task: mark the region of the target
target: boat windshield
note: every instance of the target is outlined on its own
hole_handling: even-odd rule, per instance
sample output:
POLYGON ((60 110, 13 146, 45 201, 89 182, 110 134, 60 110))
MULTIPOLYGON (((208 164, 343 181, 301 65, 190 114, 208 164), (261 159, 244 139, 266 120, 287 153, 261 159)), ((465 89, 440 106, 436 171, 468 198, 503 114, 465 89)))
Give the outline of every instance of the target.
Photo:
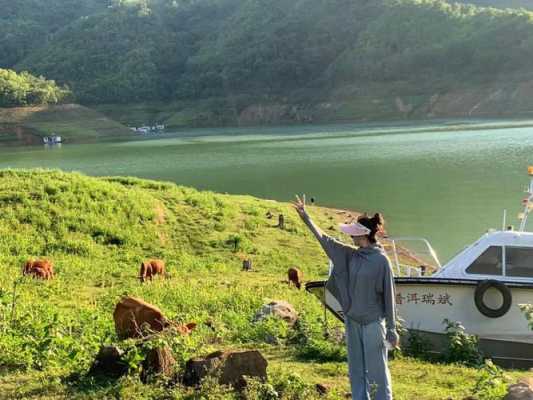
POLYGON ((506 276, 529 278, 533 278, 533 248, 529 247, 517 247, 505 246, 505 270, 506 276))
POLYGON ((472 274, 503 276, 503 254, 501 246, 489 246, 466 270, 467 273, 472 274))
POLYGON ((533 278, 533 247, 503 246, 490 246, 465 270, 469 274, 500 276, 506 276, 520 278, 533 278))

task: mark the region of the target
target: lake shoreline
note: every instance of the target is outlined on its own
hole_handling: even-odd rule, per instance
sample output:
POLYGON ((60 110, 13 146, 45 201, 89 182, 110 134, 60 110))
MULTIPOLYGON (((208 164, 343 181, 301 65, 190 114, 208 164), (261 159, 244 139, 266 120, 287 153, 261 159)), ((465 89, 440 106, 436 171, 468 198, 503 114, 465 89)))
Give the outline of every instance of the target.
MULTIPOLYGON (((142 103, 89 105, 69 104, 4 108, 0 108, 0 126, 5 127, 0 134, 0 143, 12 145, 34 145, 37 138, 56 133, 64 137, 69 143, 89 143, 108 140, 133 140, 142 139, 128 128, 158 123, 163 124, 174 133, 202 129, 274 129, 282 127, 309 127, 335 125, 367 124, 380 126, 410 124, 432 124, 441 121, 462 121, 465 125, 481 121, 526 121, 533 116, 533 111, 526 110, 488 111, 477 109, 475 113, 451 111, 433 112, 417 112, 404 104, 407 100, 396 97, 389 106, 390 110, 383 112, 372 111, 365 107, 365 113, 361 113, 359 102, 364 100, 339 100, 306 105, 295 103, 257 103, 252 101, 239 112, 233 110, 225 103, 226 99, 221 100, 223 104, 214 108, 209 101, 200 100, 181 103, 142 103), (21 134, 19 132, 31 132, 32 140, 21 134)), ((532 122, 522 126, 533 126, 532 122)))
POLYGON ((523 121, 485 122, 477 125, 454 121, 441 121, 430 126, 419 124, 383 127, 365 124, 249 129, 203 129, 141 140, 99 141, 89 144, 71 144, 68 140, 59 148, 37 146, 5 147, 1 149, 1 168, 40 168, 79 171, 92 176, 137 176, 141 178, 175 182, 180 185, 223 193, 246 194, 283 201, 293 200, 295 193, 304 193, 315 198, 318 204, 334 208, 383 213, 388 222, 388 230, 399 236, 422 236, 431 242, 442 263, 491 227, 500 226, 502 210, 519 211, 521 186, 525 183, 523 172, 531 162, 532 128, 514 126, 528 124, 523 121))

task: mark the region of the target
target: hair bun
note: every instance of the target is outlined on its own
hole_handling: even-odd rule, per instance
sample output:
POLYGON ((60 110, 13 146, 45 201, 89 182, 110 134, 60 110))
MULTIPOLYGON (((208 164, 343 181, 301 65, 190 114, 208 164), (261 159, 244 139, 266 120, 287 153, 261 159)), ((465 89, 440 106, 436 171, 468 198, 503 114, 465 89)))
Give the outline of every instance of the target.
POLYGON ((376 243, 375 234, 383 232, 383 227, 385 222, 382 215, 380 213, 376 213, 371 219, 368 214, 364 213, 357 218, 357 222, 370 229, 370 233, 367 236, 371 243, 376 243))
POLYGON ((372 219, 376 224, 377 225, 383 225, 384 223, 384 219, 381 213, 376 213, 372 219))

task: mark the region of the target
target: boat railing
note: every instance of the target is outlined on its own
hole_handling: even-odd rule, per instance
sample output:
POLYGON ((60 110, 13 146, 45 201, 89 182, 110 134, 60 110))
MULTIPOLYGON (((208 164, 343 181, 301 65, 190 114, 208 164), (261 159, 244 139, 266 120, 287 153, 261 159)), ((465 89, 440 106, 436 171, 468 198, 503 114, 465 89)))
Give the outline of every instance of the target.
POLYGON ((389 237, 392 253, 392 257, 393 267, 396 273, 401 276, 423 276, 430 272, 434 273, 441 269, 441 265, 436 253, 427 239, 420 237, 389 237), (422 243, 431 259, 430 264, 420 259, 418 255, 411 253, 409 250, 403 249, 402 250, 407 252, 407 257, 415 262, 419 265, 410 265, 400 261, 398 242, 405 241, 418 242, 422 243))
POLYGON ((394 270, 395 276, 416 277, 420 277, 425 276, 425 275, 427 271, 424 267, 425 266, 412 266, 405 264, 395 265, 394 270))

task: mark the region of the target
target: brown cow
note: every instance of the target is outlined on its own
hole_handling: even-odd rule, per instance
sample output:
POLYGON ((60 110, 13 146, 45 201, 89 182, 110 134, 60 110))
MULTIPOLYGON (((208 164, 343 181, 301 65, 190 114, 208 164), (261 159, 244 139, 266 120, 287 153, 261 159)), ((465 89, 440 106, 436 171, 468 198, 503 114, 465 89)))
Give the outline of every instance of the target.
POLYGON ((165 275, 165 264, 163 260, 157 259, 153 259, 142 262, 141 264, 139 278, 142 283, 147 279, 152 280, 154 275, 165 275))
POLYGON ((143 337, 143 330, 147 330, 155 332, 161 332, 166 328, 172 326, 181 334, 185 335, 190 333, 196 326, 195 322, 184 325, 179 325, 165 318, 160 310, 156 307, 138 298, 127 296, 122 298, 116 306, 113 314, 117 336, 121 339, 143 337))
POLYGON ((303 273, 299 269, 295 267, 292 267, 288 269, 288 275, 289 285, 293 284, 297 287, 296 288, 300 289, 303 282, 303 273))
POLYGON ((28 260, 25 264, 23 268, 23 275, 32 275, 37 278, 48 280, 53 278, 54 275, 53 264, 50 260, 43 259, 41 260, 28 260))

